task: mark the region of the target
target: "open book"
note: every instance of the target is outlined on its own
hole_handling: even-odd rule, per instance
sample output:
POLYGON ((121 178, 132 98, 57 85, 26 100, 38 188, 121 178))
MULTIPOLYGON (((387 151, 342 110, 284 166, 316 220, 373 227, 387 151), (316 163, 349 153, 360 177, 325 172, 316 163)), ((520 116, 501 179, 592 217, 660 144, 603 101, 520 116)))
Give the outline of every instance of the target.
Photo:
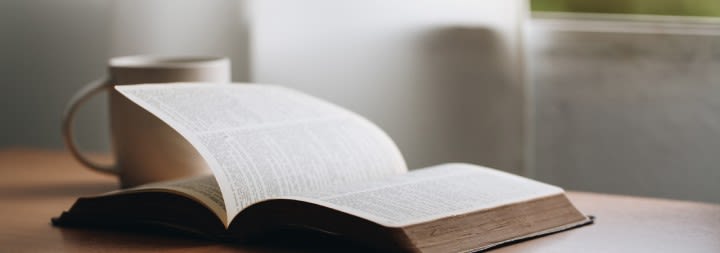
POLYGON ((471 164, 447 164, 409 171, 398 148, 384 132, 364 118, 332 104, 287 88, 269 85, 181 83, 121 86, 114 87, 132 102, 164 122, 182 136, 201 156, 213 173, 171 181, 150 184, 91 197, 80 198, 70 209, 54 220, 54 224, 64 226, 96 226, 101 225, 160 226, 240 242, 280 229, 294 229, 318 231, 364 244, 378 249, 426 252, 463 252, 480 250, 506 243, 580 226, 591 221, 572 205, 560 188, 499 171, 471 164))

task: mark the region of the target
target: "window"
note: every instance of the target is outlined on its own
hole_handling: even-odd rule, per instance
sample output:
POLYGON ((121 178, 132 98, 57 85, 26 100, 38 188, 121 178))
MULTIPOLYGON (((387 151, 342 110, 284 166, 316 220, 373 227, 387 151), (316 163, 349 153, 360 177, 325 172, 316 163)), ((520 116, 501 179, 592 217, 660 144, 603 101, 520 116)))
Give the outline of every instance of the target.
POLYGON ((716 0, 530 0, 531 11, 566 12, 605 13, 624 14, 638 14, 661 15, 684 16, 699 16, 720 17, 720 1, 716 0))

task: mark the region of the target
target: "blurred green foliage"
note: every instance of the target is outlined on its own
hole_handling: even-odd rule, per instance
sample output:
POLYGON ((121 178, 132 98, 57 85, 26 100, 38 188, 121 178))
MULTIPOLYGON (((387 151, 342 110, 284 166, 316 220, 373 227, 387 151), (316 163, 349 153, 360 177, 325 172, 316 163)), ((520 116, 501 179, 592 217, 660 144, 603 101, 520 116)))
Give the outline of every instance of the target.
POLYGON ((632 14, 666 15, 683 16, 709 16, 720 17, 720 0, 530 0, 532 11, 574 12, 601 13, 632 14))

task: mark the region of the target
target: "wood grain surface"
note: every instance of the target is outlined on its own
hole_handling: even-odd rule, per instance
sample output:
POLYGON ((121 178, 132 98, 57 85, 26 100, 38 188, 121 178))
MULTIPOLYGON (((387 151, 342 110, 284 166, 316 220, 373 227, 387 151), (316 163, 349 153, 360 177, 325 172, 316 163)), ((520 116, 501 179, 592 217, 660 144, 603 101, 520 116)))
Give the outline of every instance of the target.
MULTIPOLYGON (((271 240, 255 245, 243 245, 225 244, 174 235, 121 231, 57 228, 50 225, 50 219, 70 207, 77 197, 101 193, 116 189, 118 185, 115 178, 93 172, 80 166, 66 152, 58 151, 13 149, 0 151, 0 252, 230 252, 287 252, 348 251, 349 245, 319 241, 299 241, 271 240)), ((492 250, 497 253, 520 252, 720 252, 720 205, 660 199, 575 192, 569 192, 570 198, 583 212, 597 216, 596 224, 492 250)))

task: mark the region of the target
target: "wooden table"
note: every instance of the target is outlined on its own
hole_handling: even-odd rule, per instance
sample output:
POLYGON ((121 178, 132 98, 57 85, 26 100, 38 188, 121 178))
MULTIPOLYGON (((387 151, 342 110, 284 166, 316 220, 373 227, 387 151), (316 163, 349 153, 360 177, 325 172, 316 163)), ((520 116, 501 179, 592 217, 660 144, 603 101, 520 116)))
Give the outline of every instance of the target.
MULTIPOLYGON (((110 191, 118 187, 114 178, 98 174, 81 167, 67 153, 55 151, 20 150, 1 150, 0 155, 0 252, 126 252, 279 252, 316 251, 313 247, 297 249, 272 244, 257 246, 230 245, 196 239, 157 234, 146 234, 101 230, 56 228, 50 225, 50 219, 68 208, 78 196, 89 195, 110 191)), ((596 224, 493 250, 494 253, 517 252, 720 252, 720 205, 670 200, 575 192, 570 192, 569 196, 582 211, 597 216, 596 224)), ((336 248, 327 251, 345 250, 336 248)))

